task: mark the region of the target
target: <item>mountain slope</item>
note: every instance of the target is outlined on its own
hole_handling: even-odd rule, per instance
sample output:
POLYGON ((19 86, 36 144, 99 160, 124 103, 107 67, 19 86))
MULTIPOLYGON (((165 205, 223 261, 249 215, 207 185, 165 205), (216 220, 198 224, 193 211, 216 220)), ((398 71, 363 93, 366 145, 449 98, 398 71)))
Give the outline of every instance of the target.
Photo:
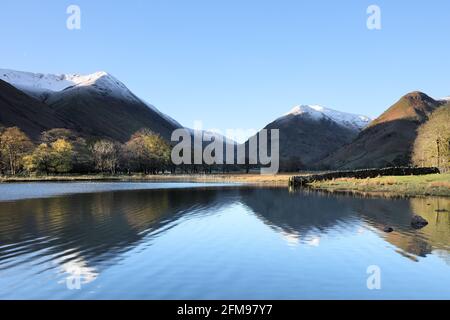
POLYGON ((302 105, 293 108, 289 113, 267 125, 264 129, 280 129, 280 168, 286 171, 297 170, 301 168, 310 168, 319 160, 325 157, 336 150, 343 145, 353 140, 364 126, 368 124, 370 119, 364 116, 345 113, 326 108, 319 106, 312 106, 302 105))
POLYGON ((42 131, 57 127, 66 127, 67 123, 56 116, 48 106, 41 102, 31 97, 7 83, 1 80, 0 81, 0 126, 6 127, 17 126, 33 139, 37 139, 42 131))
POLYGON ((64 119, 69 119, 77 131, 90 136, 106 136, 122 142, 128 140, 133 133, 143 128, 148 128, 169 140, 171 135, 172 131, 181 126, 163 116, 161 113, 151 108, 146 104, 127 90, 125 91, 114 90, 114 86, 109 85, 115 81, 111 76, 104 74, 98 77, 90 85, 77 85, 66 89, 60 92, 53 93, 46 101, 55 114, 64 119))
POLYGON ((416 131, 420 124, 425 122, 430 114, 444 102, 435 100, 423 93, 419 92, 413 92, 404 96, 384 113, 361 132, 355 140, 340 149, 319 163, 319 167, 337 169, 376 168, 397 165, 410 165, 412 148, 414 142, 416 137, 416 131))
POLYGON ((87 76, 77 75, 46 75, 0 69, 0 79, 3 79, 49 106, 56 118, 65 119, 67 127, 87 136, 111 138, 122 142, 128 140, 133 133, 142 128, 148 128, 169 140, 173 130, 182 127, 179 123, 162 113, 153 106, 140 99, 135 95, 122 83, 112 76, 104 72, 98 72, 87 76))
POLYGON ((346 127, 353 130, 360 131, 369 124, 371 120, 369 117, 362 115, 357 115, 338 111, 321 106, 317 105, 301 105, 293 108, 286 116, 307 116, 313 119, 319 120, 322 119, 327 119, 332 121, 341 126, 346 127))

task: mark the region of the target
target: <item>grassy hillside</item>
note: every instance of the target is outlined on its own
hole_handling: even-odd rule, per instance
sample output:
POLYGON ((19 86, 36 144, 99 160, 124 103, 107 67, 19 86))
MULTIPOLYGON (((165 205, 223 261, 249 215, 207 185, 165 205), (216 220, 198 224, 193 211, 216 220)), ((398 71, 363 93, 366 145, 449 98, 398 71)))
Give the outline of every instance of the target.
POLYGON ((418 92, 414 92, 404 96, 382 115, 371 123, 367 128, 362 131, 354 141, 340 149, 319 163, 319 168, 329 169, 351 169, 378 168, 396 166, 409 166, 411 163, 411 157, 414 143, 417 136, 417 130, 420 125, 428 120, 428 116, 435 110, 444 104, 433 99, 423 93, 418 92))
POLYGON ((450 171, 450 103, 439 108, 431 115, 430 119, 419 128, 417 138, 414 145, 413 160, 414 165, 424 167, 438 167, 444 171, 450 171))

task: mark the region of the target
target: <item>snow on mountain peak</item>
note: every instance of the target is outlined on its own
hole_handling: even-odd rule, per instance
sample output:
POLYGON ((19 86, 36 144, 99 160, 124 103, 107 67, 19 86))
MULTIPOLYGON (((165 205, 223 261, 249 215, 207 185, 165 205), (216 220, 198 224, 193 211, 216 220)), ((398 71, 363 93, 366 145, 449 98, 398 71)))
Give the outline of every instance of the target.
POLYGON ((337 123, 342 126, 347 127, 354 130, 361 130, 369 124, 372 119, 366 116, 347 113, 338 111, 331 109, 318 105, 298 105, 293 108, 290 112, 285 115, 285 117, 290 116, 305 116, 315 120, 327 119, 337 123))
POLYGON ((24 72, 0 68, 0 80, 7 82, 19 89, 39 99, 44 100, 49 94, 82 87, 88 87, 102 94, 118 98, 127 101, 142 103, 176 126, 181 126, 178 122, 158 110, 157 108, 136 96, 121 82, 107 72, 101 71, 86 75, 74 74, 66 74, 58 75, 24 72))
POLYGON ((68 76, 64 75, 46 75, 38 73, 23 72, 5 69, 0 69, 0 79, 11 84, 16 87, 23 90, 36 92, 43 91, 60 91, 70 86, 74 84, 65 78, 68 76))
POLYGON ((68 88, 74 87, 91 86, 96 89, 110 94, 117 97, 134 100, 138 99, 129 91, 125 85, 106 72, 102 71, 87 75, 71 74, 65 74, 59 75, 35 73, 17 71, 5 69, 0 69, 0 79, 9 83, 19 89, 38 96, 50 93, 63 91, 68 88))
POLYGON ((305 115, 315 119, 320 119, 322 118, 324 114, 323 115, 324 108, 320 106, 316 105, 300 105, 296 106, 288 113, 285 115, 292 115, 296 116, 301 115, 305 115))

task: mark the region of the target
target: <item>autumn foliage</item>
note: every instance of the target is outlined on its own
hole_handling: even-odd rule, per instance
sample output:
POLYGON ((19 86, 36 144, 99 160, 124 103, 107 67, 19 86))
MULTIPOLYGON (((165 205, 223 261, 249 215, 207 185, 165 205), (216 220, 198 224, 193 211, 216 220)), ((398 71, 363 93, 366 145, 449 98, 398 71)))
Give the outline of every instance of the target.
POLYGON ((141 130, 134 134, 126 144, 106 139, 93 139, 88 142, 69 129, 53 129, 42 133, 38 142, 34 143, 17 127, 0 130, 0 170, 1 174, 15 175, 20 174, 48 174, 83 173, 106 173, 110 174, 140 172, 148 174, 156 174, 171 169, 170 160, 171 146, 162 138, 149 130, 141 130))

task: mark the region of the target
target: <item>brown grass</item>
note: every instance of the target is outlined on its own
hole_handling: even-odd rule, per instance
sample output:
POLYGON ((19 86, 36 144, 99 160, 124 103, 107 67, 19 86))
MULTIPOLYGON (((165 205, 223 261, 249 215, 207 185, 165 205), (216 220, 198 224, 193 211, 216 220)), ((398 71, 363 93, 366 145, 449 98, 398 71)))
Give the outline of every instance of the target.
POLYGON ((204 182, 227 183, 243 183, 250 184, 279 185, 288 186, 289 178, 295 174, 286 173, 274 175, 246 174, 236 173, 238 174, 229 173, 231 174, 218 174, 172 175, 168 174, 162 175, 120 175, 116 176, 104 175, 76 175, 54 176, 42 176, 20 177, 0 177, 0 183, 23 182, 40 182, 63 181, 154 181, 159 182, 163 181, 172 182, 204 182))
POLYGON ((450 182, 448 181, 435 181, 437 182, 433 182, 429 183, 429 187, 434 187, 441 188, 439 187, 446 188, 450 189, 450 182))
POLYGON ((347 191, 370 192, 380 192, 384 193, 389 192, 402 195, 425 195, 450 196, 450 174, 439 174, 419 176, 398 176, 371 178, 363 179, 347 178, 343 178, 326 181, 316 182, 310 185, 312 188, 319 189, 323 189, 333 191, 347 191))

